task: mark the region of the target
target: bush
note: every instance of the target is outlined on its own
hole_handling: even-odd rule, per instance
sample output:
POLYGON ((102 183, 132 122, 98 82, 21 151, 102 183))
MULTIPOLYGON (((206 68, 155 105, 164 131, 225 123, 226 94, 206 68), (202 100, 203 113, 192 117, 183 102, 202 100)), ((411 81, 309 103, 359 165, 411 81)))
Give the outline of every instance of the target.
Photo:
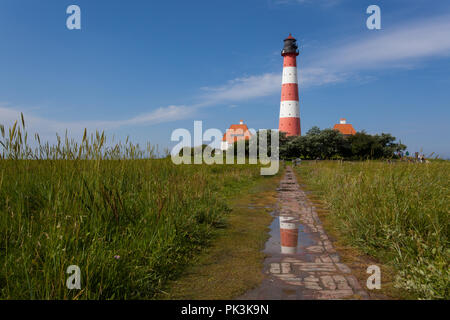
POLYGON ((406 149, 406 146, 400 143, 395 143, 396 138, 388 134, 383 133, 380 135, 369 135, 363 131, 359 132, 352 136, 345 137, 338 130, 328 129, 321 130, 317 127, 313 127, 304 136, 290 137, 284 140, 280 139, 280 158, 285 159, 301 158, 306 159, 370 159, 395 158, 398 152, 406 149))

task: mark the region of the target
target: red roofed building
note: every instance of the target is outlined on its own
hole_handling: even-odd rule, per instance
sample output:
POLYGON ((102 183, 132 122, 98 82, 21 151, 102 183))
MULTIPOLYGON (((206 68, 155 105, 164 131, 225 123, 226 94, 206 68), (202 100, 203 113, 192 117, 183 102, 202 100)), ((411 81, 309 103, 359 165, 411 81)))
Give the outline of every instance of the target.
POLYGON ((226 150, 233 144, 238 141, 243 140, 248 140, 250 139, 252 135, 250 131, 248 129, 247 125, 243 123, 243 119, 242 121, 241 119, 239 124, 232 124, 228 130, 227 128, 227 130, 223 137, 221 145, 221 150, 226 150))
POLYGON ((348 136, 356 134, 356 132, 352 125, 346 123, 346 119, 345 118, 341 118, 339 124, 335 124, 333 128, 334 130, 338 130, 340 132, 345 136, 348 136))

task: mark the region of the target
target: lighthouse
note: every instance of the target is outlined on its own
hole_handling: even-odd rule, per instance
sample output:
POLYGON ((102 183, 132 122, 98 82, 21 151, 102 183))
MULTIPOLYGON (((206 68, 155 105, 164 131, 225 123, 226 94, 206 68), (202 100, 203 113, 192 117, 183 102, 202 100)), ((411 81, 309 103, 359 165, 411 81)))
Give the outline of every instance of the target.
POLYGON ((281 53, 284 59, 283 68, 281 98, 280 108, 279 131, 285 132, 287 136, 297 136, 301 135, 300 118, 299 104, 298 83, 296 58, 299 54, 298 47, 296 43, 296 39, 290 34, 284 41, 284 47, 281 53))

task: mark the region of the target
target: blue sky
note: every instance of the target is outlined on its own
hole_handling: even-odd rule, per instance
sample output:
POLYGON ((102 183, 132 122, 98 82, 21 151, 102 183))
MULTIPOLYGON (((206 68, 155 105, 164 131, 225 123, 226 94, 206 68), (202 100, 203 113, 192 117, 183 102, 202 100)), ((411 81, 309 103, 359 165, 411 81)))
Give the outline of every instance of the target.
POLYGON ((344 0, 234 0, 225 1, 205 0, 179 1, 101 0, 1 0, 0 8, 0 123, 10 125, 23 111, 30 131, 50 140, 67 129, 71 136, 81 138, 84 126, 90 130, 105 129, 107 135, 142 143, 149 141, 161 148, 173 146, 169 138, 175 128, 193 129, 193 120, 203 120, 203 127, 224 130, 242 118, 250 128, 277 128, 281 85, 283 39, 291 32, 300 43, 301 53, 298 60, 300 83, 300 110, 303 134, 315 124, 321 128, 331 127, 343 116, 357 129, 373 133, 389 132, 408 145, 409 151, 435 152, 444 157, 450 157, 450 136, 448 126, 450 115, 450 2, 421 0, 358 1, 344 0), (82 30, 67 30, 66 25, 66 8, 73 3, 81 7, 82 30), (367 30, 365 9, 373 3, 381 7, 381 30, 367 30))

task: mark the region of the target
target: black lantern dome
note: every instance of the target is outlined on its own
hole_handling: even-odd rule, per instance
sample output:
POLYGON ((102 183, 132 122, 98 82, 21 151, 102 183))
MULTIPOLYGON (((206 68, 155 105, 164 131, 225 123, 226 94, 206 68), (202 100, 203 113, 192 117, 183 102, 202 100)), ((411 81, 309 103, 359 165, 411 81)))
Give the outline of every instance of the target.
POLYGON ((290 33, 289 36, 285 39, 284 40, 284 47, 281 53, 282 57, 283 56, 286 54, 293 53, 297 55, 299 54, 298 47, 296 41, 296 40, 290 33))

